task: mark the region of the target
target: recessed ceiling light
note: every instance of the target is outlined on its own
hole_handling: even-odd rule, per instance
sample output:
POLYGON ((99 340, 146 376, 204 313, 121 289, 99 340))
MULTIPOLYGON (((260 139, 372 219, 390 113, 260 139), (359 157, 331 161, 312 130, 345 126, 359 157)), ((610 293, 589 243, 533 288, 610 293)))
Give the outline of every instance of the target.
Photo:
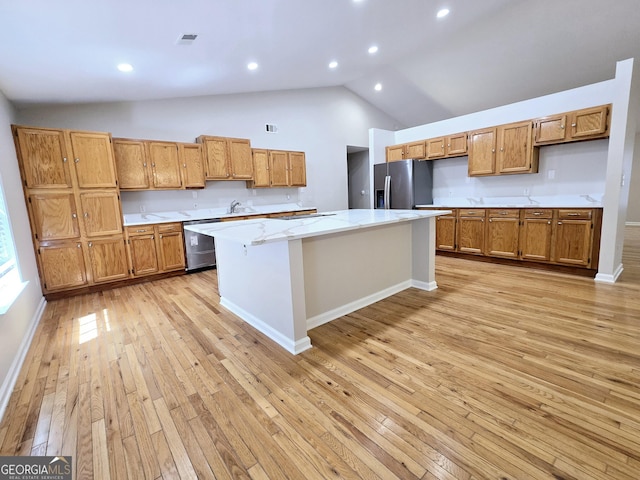
POLYGON ((329 68, 334 69, 338 67, 338 62, 336 61, 331 61, 329 64, 329 68))
POLYGON ((381 83, 377 83, 374 87, 375 90, 377 91, 381 91, 382 89, 382 85, 381 83))
POLYGON ((437 18, 442 18, 446 16, 450 13, 450 10, 446 8, 443 8, 437 12, 437 18))
POLYGON ((122 72, 130 72, 133 70, 133 66, 130 64, 126 63, 122 63, 122 64, 117 65, 118 70, 122 72))
POLYGON ((375 46, 371 46, 368 50, 369 55, 370 54, 374 54, 378 51, 378 47, 374 45, 375 46))
POLYGON ((258 68, 258 64, 255 62, 250 62, 247 66, 248 69, 251 70, 256 70, 258 68))

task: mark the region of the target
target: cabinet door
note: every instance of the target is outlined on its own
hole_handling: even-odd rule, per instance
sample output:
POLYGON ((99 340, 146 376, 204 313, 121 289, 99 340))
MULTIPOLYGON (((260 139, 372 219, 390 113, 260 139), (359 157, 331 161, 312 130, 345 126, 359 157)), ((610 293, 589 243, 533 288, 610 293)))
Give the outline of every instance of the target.
POLYGON ((495 161, 496 131, 495 127, 488 129, 471 132, 470 137, 469 151, 468 170, 469 176, 489 175, 495 173, 495 161))
POLYGON ((607 130, 607 120, 608 106, 602 106, 576 111, 571 113, 571 137, 574 139, 586 138, 591 137, 596 137, 604 135, 607 130))
POLYGON ((556 225, 554 246, 555 248, 554 261, 558 263, 582 266, 589 266, 590 262, 592 230, 592 220, 572 220, 559 218, 556 225))
POLYGON ((291 186, 302 187, 306 186, 306 167, 305 152, 288 152, 289 168, 289 178, 291 186))
POLYGON ((180 270, 185 268, 184 239, 183 240, 182 228, 180 224, 170 224, 168 225, 158 225, 158 232, 159 254, 161 264, 160 268, 164 271, 180 270))
POLYGON ((525 216, 521 229, 521 249, 520 257, 525 260, 542 261, 550 261, 551 255, 552 222, 551 218, 526 218, 525 216))
POLYGON ((128 243, 132 267, 132 272, 134 276, 140 276, 155 273, 159 271, 155 234, 148 234, 132 236, 129 238, 128 243))
POLYGON ((289 152, 272 150, 269 153, 269 160, 271 175, 271 187, 285 187, 290 185, 289 177, 288 154, 289 152))
POLYGON ((240 139, 230 138, 228 141, 228 146, 230 158, 231 170, 232 179, 247 180, 251 180, 253 177, 253 162, 251 152, 250 140, 246 139, 240 139))
POLYGON ((128 274, 128 267, 125 244, 122 235, 118 237, 97 239, 87 242, 92 275, 94 283, 99 283, 113 281, 127 278, 128 274))
POLYGON ((110 135, 106 133, 86 132, 75 132, 71 131, 70 136, 76 174, 79 188, 113 188, 117 187, 117 180, 113 152, 110 135))
POLYGON ((430 139, 426 141, 426 158, 428 159, 441 158, 445 156, 445 139, 442 137, 438 138, 430 139))
POLYGON ((460 210, 457 228, 457 241, 458 251, 463 253, 484 254, 485 235, 484 210, 479 209, 477 210, 460 210))
POLYGON ((122 139, 113 139, 114 156, 121 191, 130 189, 134 190, 149 189, 150 187, 146 154, 146 150, 144 147, 144 142, 122 139))
POLYGON ((210 137, 201 137, 197 140, 203 144, 203 150, 205 161, 205 176, 207 180, 225 180, 230 178, 230 171, 229 156, 227 146, 227 140, 223 137, 210 137))
POLYGON ((56 193, 52 192, 50 193, 36 193, 28 195, 28 200, 32 216, 36 239, 40 241, 68 239, 80 237, 75 200, 73 193, 67 192, 62 192, 56 193))
POLYGON ((446 156, 459 156, 467 154, 467 133, 466 132, 458 134, 445 137, 445 152, 446 156))
POLYGON ((251 182, 251 188, 270 187, 269 152, 263 149, 252 149, 252 154, 254 166, 254 175, 253 182, 251 182))
POLYGON ((38 249, 38 254, 44 289, 47 292, 66 289, 83 286, 87 284, 86 271, 81 241, 62 241, 41 244, 38 249))
POLYGON ((416 142, 413 142, 405 145, 404 150, 406 159, 423 159, 428 158, 427 154, 426 145, 425 141, 420 141, 416 142))
POLYGON ((14 134, 17 140, 17 148, 26 187, 33 188, 53 188, 72 187, 69 165, 64 132, 60 130, 37 129, 21 127, 14 127, 14 134))
POLYGON ((456 246, 455 244, 456 236, 456 219, 455 215, 450 215, 446 216, 440 216, 436 217, 436 250, 454 251, 456 246))
POLYGON ((538 145, 552 143, 560 143, 565 141, 567 132, 566 125, 567 115, 557 115, 543 118, 537 120, 535 128, 535 144, 538 145))
POLYGON ((147 146, 152 170, 153 186, 159 189, 167 188, 168 189, 179 189, 182 187, 180 167, 178 159, 178 148, 177 144, 168 142, 147 142, 147 146))
POLYGON ((404 145, 397 145, 391 146, 386 147, 386 160, 387 162, 403 160, 404 158, 404 145))
POLYGON ((205 188, 205 178, 203 161, 202 148, 201 144, 179 144, 179 158, 182 174, 182 185, 186 188, 205 188))
POLYGON ((532 168, 532 160, 531 162, 532 148, 531 142, 532 134, 532 121, 501 126, 498 130, 498 150, 497 157, 499 173, 512 173, 529 172, 532 168))
POLYGON ((119 234, 122 234, 122 218, 119 199, 116 192, 82 192, 80 196, 81 207, 86 236, 91 237, 119 234))
POLYGON ((515 210, 513 215, 502 217, 497 217, 490 216, 487 226, 487 245, 486 254, 492 256, 511 258, 517 258, 519 247, 519 234, 520 222, 518 216, 519 212, 515 210))

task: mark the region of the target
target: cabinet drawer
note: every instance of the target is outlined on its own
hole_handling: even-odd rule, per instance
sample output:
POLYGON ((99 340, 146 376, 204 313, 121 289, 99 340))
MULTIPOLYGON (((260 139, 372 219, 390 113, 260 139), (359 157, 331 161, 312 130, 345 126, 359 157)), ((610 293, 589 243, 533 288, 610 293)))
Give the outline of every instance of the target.
POLYGON ((146 235, 154 233, 154 225, 141 225, 139 226, 130 226, 126 227, 126 231, 129 236, 146 235))
POLYGON ((158 231, 158 233, 166 233, 181 232, 182 230, 182 225, 179 223, 170 223, 166 224, 161 224, 157 225, 158 231))
POLYGON ((498 218, 519 218, 519 209, 489 209, 489 217, 498 218))
POLYGON ((459 212, 459 216, 462 217, 484 217, 485 215, 485 209, 460 209, 459 212))
POLYGON ((581 219, 592 219, 592 210, 563 209, 558 209, 558 219, 564 220, 581 219))
POLYGON ((544 218, 548 219, 552 218, 553 214, 553 210, 549 209, 524 209, 524 214, 525 218, 544 218))

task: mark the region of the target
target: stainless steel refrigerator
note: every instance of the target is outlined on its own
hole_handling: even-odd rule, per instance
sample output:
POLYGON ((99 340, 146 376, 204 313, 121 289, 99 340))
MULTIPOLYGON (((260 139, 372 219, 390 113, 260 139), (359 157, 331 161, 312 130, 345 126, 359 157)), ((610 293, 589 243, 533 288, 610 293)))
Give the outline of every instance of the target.
POLYGON ((433 161, 402 160, 374 165, 374 176, 375 208, 388 209, 412 209, 417 205, 432 205, 433 161))

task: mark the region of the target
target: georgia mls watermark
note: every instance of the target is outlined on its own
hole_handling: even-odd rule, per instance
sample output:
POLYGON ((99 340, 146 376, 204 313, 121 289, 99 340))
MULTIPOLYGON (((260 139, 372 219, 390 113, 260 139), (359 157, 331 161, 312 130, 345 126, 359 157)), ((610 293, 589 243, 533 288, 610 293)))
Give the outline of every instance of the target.
POLYGON ((0 457, 0 480, 72 480, 72 456, 10 456, 0 457))

